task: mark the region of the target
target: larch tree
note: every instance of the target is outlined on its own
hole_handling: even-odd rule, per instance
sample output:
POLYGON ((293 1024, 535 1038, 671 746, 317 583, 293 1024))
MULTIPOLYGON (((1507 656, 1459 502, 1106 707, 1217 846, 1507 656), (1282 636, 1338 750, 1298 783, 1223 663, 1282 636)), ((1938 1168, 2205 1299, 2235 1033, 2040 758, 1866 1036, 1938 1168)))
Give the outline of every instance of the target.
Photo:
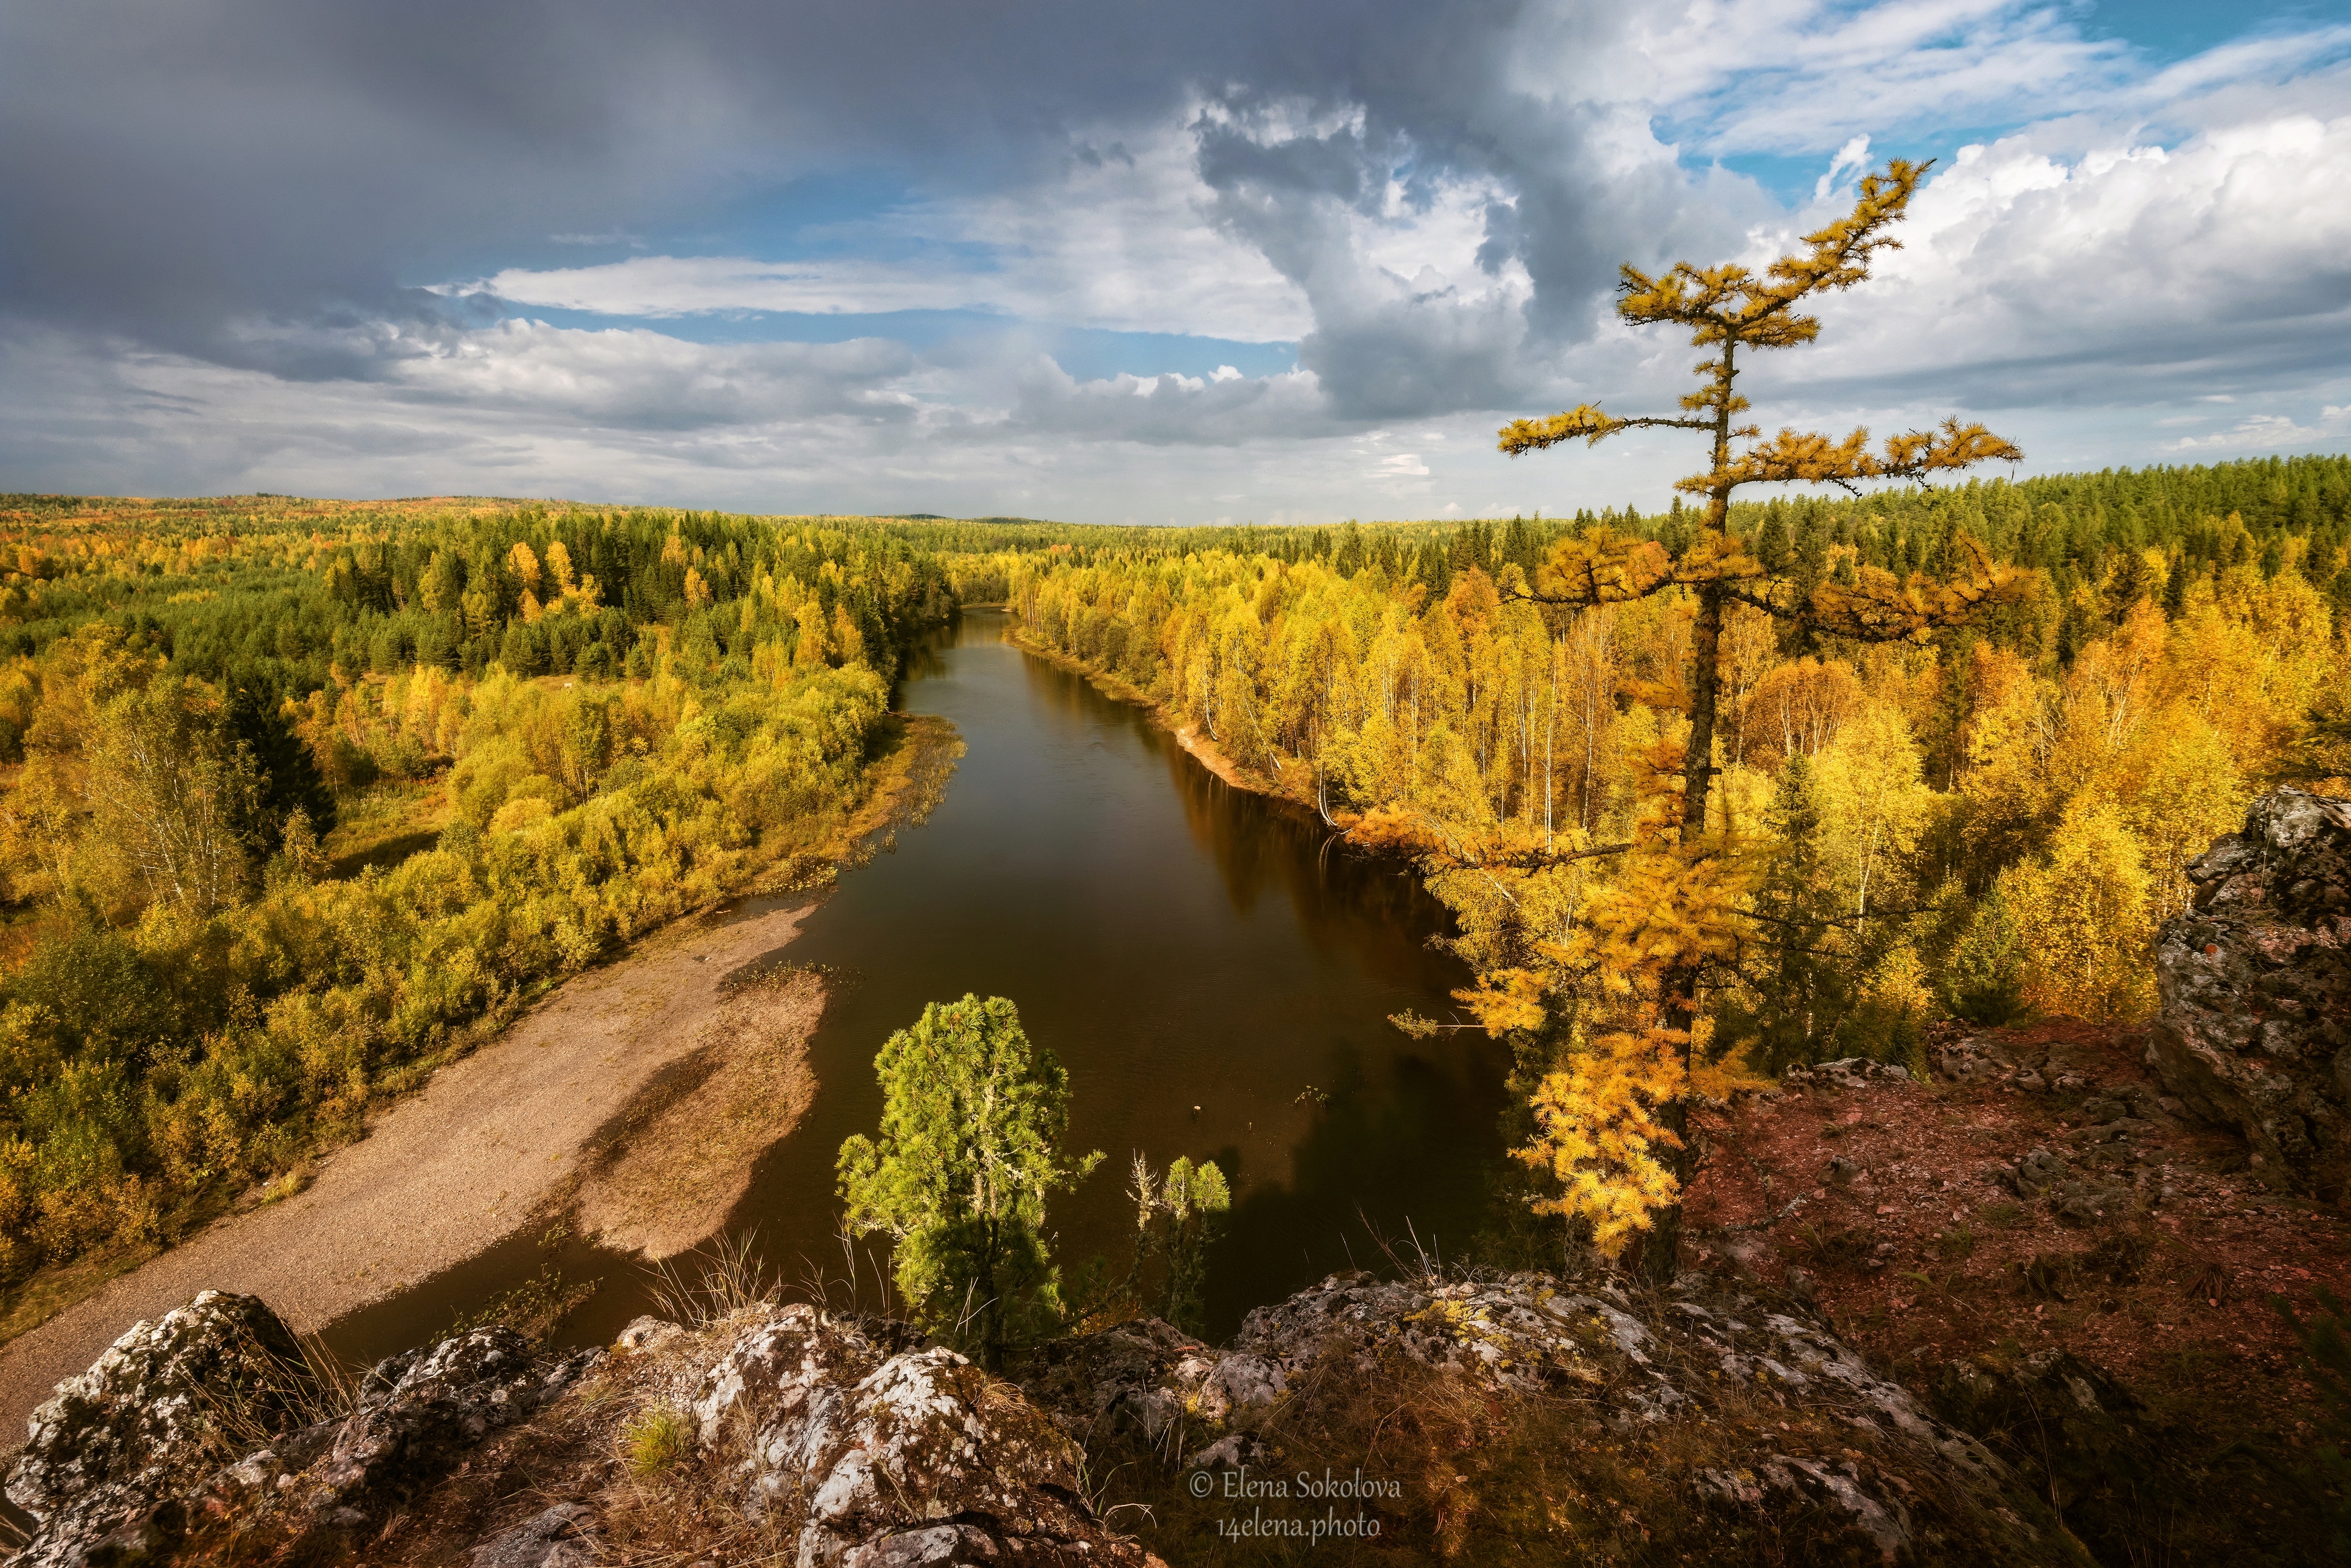
MULTIPOLYGON (((1689 431, 1709 441, 1710 465, 1676 486, 1706 501, 1698 530, 1677 550, 1597 527, 1556 542, 1527 593, 1542 605, 1580 612, 1672 594, 1693 603, 1687 687, 1671 697, 1688 714, 1687 742, 1663 769, 1678 774, 1679 802, 1657 794, 1624 860, 1617 887, 1639 892, 1595 901, 1583 937, 1546 955, 1600 993, 1604 1025, 1533 1093, 1537 1136, 1520 1157, 1561 1179, 1562 1195, 1543 1207, 1586 1220, 1602 1250, 1614 1253, 1642 1231, 1641 1269, 1655 1279, 1670 1279, 1678 1263, 1679 1201, 1692 1168, 1687 1137, 1689 1104, 1732 1081, 1710 1047, 1700 1000, 1708 977, 1734 963, 1742 940, 1739 879, 1725 838, 1708 831, 1719 704, 1727 676, 1726 623, 1735 605, 1827 634, 1867 641, 1918 640, 1963 623, 2011 593, 2009 577, 1972 537, 1955 535, 1949 577, 1861 566, 1810 587, 1773 573, 1729 526, 1733 495, 1756 483, 1834 484, 1855 493, 1865 481, 1916 481, 2022 452, 1980 425, 1949 419, 1936 431, 1896 433, 1874 451, 1865 429, 1841 439, 1786 428, 1766 440, 1737 388, 1746 353, 1810 345, 1821 330, 1806 302, 1863 283, 1930 165, 1896 160, 1860 182, 1854 209, 1758 274, 1734 262, 1703 268, 1681 262, 1656 275, 1623 266, 1617 310, 1626 324, 1679 328, 1712 355, 1696 368, 1698 382, 1675 414, 1617 416, 1589 403, 1546 419, 1516 421, 1499 431, 1499 450, 1514 457, 1580 438, 1591 444, 1642 428, 1689 431)), ((1481 987, 1491 1005, 1465 997, 1490 1029, 1522 1027, 1538 1015, 1525 975, 1481 987)))

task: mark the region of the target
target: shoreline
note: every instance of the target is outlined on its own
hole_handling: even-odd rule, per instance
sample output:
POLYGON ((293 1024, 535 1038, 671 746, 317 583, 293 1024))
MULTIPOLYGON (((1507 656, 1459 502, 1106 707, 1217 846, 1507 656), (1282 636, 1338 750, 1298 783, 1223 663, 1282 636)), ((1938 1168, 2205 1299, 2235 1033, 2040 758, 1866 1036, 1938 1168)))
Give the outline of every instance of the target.
MULTIPOLYGON (((812 904, 719 925, 709 914, 673 923, 618 960, 564 982, 495 1040, 438 1070, 424 1086, 371 1120, 366 1136, 323 1157, 315 1181, 298 1194, 217 1221, 0 1347, 0 1440, 16 1447, 27 1416, 129 1329, 213 1288, 260 1296, 298 1329, 316 1329, 356 1309, 381 1302, 571 1208, 601 1141, 664 1073, 702 1052, 731 977, 789 943, 812 904)), ((805 1058, 806 1033, 790 1048, 795 1060, 805 1058)))
POLYGON ((1313 805, 1282 790, 1276 781, 1244 768, 1223 752, 1212 737, 1197 734, 1189 725, 1171 722, 1165 703, 1113 673, 1098 670, 1070 655, 1042 646, 1026 637, 1016 616, 1008 609, 1007 642, 1022 651, 1084 680, 1111 699, 1143 709, 1154 723, 1206 768, 1233 788, 1313 812, 1313 805))
POLYGON ((213 1288, 259 1295, 298 1329, 316 1329, 423 1282, 533 1226, 590 1211, 613 1231, 607 1244, 656 1258, 688 1249, 722 1226, 759 1155, 798 1129, 815 1097, 806 1051, 826 999, 815 976, 770 966, 841 869, 862 864, 885 836, 923 820, 943 792, 963 744, 946 722, 893 713, 901 742, 869 764, 872 785, 795 904, 745 916, 745 900, 771 897, 798 857, 784 857, 723 904, 672 920, 607 961, 549 988, 512 1022, 371 1115, 360 1137, 312 1158, 310 1183, 287 1197, 224 1214, 178 1243, 111 1277, 0 1346, 0 1454, 22 1445, 25 1418, 131 1328, 213 1288), (750 1136, 711 1139, 708 1117, 763 1106, 750 1136), (674 1143, 680 1116, 702 1118, 698 1143, 674 1143))

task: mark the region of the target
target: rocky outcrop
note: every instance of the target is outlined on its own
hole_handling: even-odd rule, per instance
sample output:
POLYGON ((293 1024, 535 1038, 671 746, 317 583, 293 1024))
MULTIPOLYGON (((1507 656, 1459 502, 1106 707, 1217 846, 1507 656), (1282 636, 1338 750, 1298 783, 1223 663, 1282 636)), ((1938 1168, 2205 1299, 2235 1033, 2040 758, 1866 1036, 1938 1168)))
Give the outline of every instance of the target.
MULTIPOLYGON (((2001 1519, 2009 1469, 1980 1443, 1937 1418, 1898 1385, 1880 1376, 1792 1299, 1769 1299, 1691 1273, 1664 1301, 1636 1296, 1607 1274, 1576 1282, 1537 1273, 1452 1283, 1384 1281, 1357 1272, 1250 1313, 1231 1348, 1210 1348, 1157 1322, 1135 1323, 1050 1346, 1025 1380, 1032 1395, 1091 1434, 1126 1423, 1194 1469, 1228 1471, 1270 1459, 1252 1426, 1251 1411, 1312 1396, 1334 1373, 1343 1381, 1391 1378, 1401 1362, 1472 1383, 1491 1397, 1569 1395, 1609 1425, 1695 1452, 1721 1449, 1722 1462, 1689 1470, 1687 1500, 1722 1516, 1815 1514, 1812 1541, 1826 1553, 1891 1562, 1919 1545, 1914 1516, 1923 1477, 1957 1490, 1961 1512, 2001 1519), (1761 1442, 1732 1441, 1725 1418, 1746 1423, 1762 1408, 1827 1415, 1846 1436, 1832 1452, 1804 1451, 1787 1440, 1787 1422, 1757 1422, 1761 1442)), ((1987 1544, 1997 1555, 2029 1561, 2044 1554, 2031 1530, 2009 1511, 2007 1535, 1987 1544)))
POLYGON ((37 1526, 10 1568, 66 1568, 168 1561, 190 1533, 221 1530, 268 1537, 299 1552, 316 1552, 355 1535, 442 1476, 488 1433, 527 1416, 576 1378, 587 1357, 542 1364, 511 1329, 483 1328, 394 1357, 371 1370, 347 1398, 314 1375, 292 1333, 257 1299, 210 1292, 155 1322, 140 1324, 32 1417, 28 1443, 8 1476, 7 1495, 37 1526))
MULTIPOLYGON (((208 1548, 233 1537, 239 1557, 370 1561, 375 1526, 429 1490, 500 1429, 538 1413, 605 1356, 538 1357, 511 1329, 482 1327, 381 1363, 360 1382, 347 1407, 319 1417, 335 1397, 310 1375, 296 1340, 258 1301, 214 1293, 129 1334, 34 1418, 33 1438, 9 1479, 9 1495, 39 1526, 9 1568, 82 1568, 173 1561, 193 1540, 208 1548)), ((1102 1526, 1084 1500, 1079 1447, 1041 1411, 949 1349, 924 1344, 899 1324, 863 1328, 797 1304, 741 1317, 714 1342, 670 1324, 633 1324, 616 1348, 622 1359, 668 1353, 689 1357, 687 1413, 705 1461, 725 1472, 732 1506, 753 1517, 776 1513, 796 1529, 799 1568, 908 1568, 960 1563, 1148 1568, 1156 1559, 1102 1526)), ((569 1499, 484 1538, 467 1552, 474 1568, 569 1568, 599 1560, 600 1524, 588 1503, 569 1499)))
POLYGON ((601 1559, 600 1534, 590 1509, 577 1502, 560 1502, 547 1509, 475 1548, 470 1555, 469 1568, 589 1568, 601 1559))
POLYGON ((1104 1530, 1083 1500, 1079 1447, 1037 1408, 953 1351, 935 1345, 889 1352, 864 1331, 805 1304, 782 1307, 739 1328, 696 1389, 691 1410, 705 1448, 734 1458, 745 1506, 754 1511, 801 1508, 797 1562, 804 1568, 912 1568, 947 1563, 1105 1564, 1112 1568, 1144 1568, 1149 1554, 1104 1530))
POLYGON ((5 1495, 37 1521, 39 1532, 12 1559, 16 1568, 59 1568, 91 1561, 134 1560, 184 1523, 187 1501, 234 1451, 235 1431, 279 1430, 313 1405, 319 1394, 296 1338, 273 1312, 253 1297, 205 1291, 187 1305, 131 1329, 84 1374, 67 1382, 31 1417, 26 1443, 7 1477, 5 1495))
POLYGON ((440 1478, 487 1435, 528 1416, 573 1381, 590 1358, 577 1356, 545 1365, 533 1356, 528 1342, 509 1327, 482 1327, 387 1360, 365 1375, 352 1409, 288 1432, 225 1469, 207 1489, 213 1511, 271 1521, 277 1529, 300 1541, 326 1532, 359 1532, 440 1478))
POLYGON ((2037 1483, 2075 1535, 2089 1543, 2101 1561, 2126 1561, 2131 1554, 2124 1544, 2142 1535, 2132 1528, 2135 1513, 2151 1509, 2162 1493, 2165 1471, 2147 1412, 2140 1401, 2095 1366, 2059 1349, 2010 1360, 1984 1358, 1949 1365, 1934 1384, 1932 1400, 1939 1415, 1979 1436, 2037 1483))
POLYGON ((1793 1066, 1782 1073, 1782 1085, 1792 1087, 1821 1087, 1845 1090, 1861 1090, 1876 1085, 1910 1083, 1913 1076, 1906 1066, 1875 1062, 1865 1058, 1853 1057, 1822 1062, 1810 1067, 1793 1066))
POLYGON ((2148 1060, 2171 1095, 2199 1116, 2239 1128, 2250 1142, 2257 1173, 2271 1185, 2304 1191, 2340 1185, 2351 1158, 2351 803, 2279 787, 2256 801, 2241 832, 2222 838, 2188 867, 2196 888, 2192 909, 2167 923, 2158 938, 2156 962, 2162 1006, 2151 1036, 2148 1060))
MULTIPOLYGON (((1619 1487, 1604 1517, 1720 1552, 1881 1563, 1959 1553, 1972 1563, 2043 1563, 2058 1554, 2008 1461, 1869 1366, 1802 1303, 1766 1287, 1692 1274, 1658 1294, 1599 1270, 1585 1275, 1397 1281, 1349 1272, 1250 1314, 1232 1345, 1216 1348, 1150 1319, 1043 1346, 1008 1384, 898 1323, 840 1318, 810 1304, 757 1307, 698 1329, 640 1320, 606 1352, 550 1361, 504 1329, 477 1329, 381 1364, 330 1414, 285 1329, 256 1301, 213 1295, 133 1334, 48 1408, 10 1489, 41 1525, 16 1568, 205 1560, 468 1563, 474 1568, 569 1568, 645 1550, 645 1498, 678 1499, 664 1517, 708 1520, 716 1536, 669 1538, 662 1561, 791 1560, 800 1568, 946 1568, 951 1564, 1165 1568, 1141 1542, 1105 1525, 1085 1479, 1131 1442, 1141 1464, 1197 1500, 1236 1477, 1296 1468, 1308 1452, 1372 1456, 1377 1435, 1359 1431, 1347 1449, 1298 1449, 1282 1423, 1377 1388, 1384 1424, 1405 1398, 1458 1407, 1548 1410, 1560 1488, 1619 1487), (616 1481, 611 1456, 651 1430, 667 1434, 638 1479, 616 1481), (517 1471, 514 1455, 560 1453, 569 1469, 517 1471)), ((1403 1507, 1392 1475, 1348 1506, 1403 1507)), ((1449 1438, 1436 1484, 1461 1484, 1449 1438)), ((1967 1412, 2001 1432, 2006 1407, 1967 1412)))

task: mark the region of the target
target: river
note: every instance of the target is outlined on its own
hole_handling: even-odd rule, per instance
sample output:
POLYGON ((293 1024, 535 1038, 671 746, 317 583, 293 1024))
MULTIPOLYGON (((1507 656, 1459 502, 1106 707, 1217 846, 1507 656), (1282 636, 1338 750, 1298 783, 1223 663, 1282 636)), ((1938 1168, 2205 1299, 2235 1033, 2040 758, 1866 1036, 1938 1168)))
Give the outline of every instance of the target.
MULTIPOLYGON (((1312 816, 1226 785, 1133 707, 1008 642, 1002 611, 970 611, 914 650, 899 695, 903 709, 951 720, 969 748, 931 819, 842 878, 778 957, 829 971, 832 996, 810 1049, 819 1093, 803 1126, 770 1150, 729 1225, 789 1281, 813 1271, 844 1278, 832 1161, 844 1137, 876 1130, 880 1101, 872 1062, 887 1033, 915 1020, 926 1002, 998 993, 1017 1002, 1030 1037, 1056 1053, 1071 1075, 1072 1147, 1103 1151, 1103 1165, 1050 1210, 1065 1271, 1098 1255, 1122 1266, 1133 1244, 1132 1208, 1124 1195, 1131 1157, 1214 1158, 1233 1182, 1235 1210, 1211 1262, 1207 1306, 1210 1334, 1228 1335, 1245 1311, 1351 1264, 1381 1267, 1381 1245, 1458 1257, 1485 1216, 1504 1106, 1505 1053, 1473 1031, 1416 1043, 1385 1022, 1402 1009, 1442 1016, 1467 975, 1458 961, 1428 946, 1446 917, 1406 871, 1347 855, 1312 816)), ((641 1264, 583 1243, 518 1236, 466 1264, 329 1326, 328 1342, 355 1360, 388 1354, 441 1332, 455 1315, 549 1267, 599 1289, 564 1324, 564 1341, 602 1343, 649 1305, 651 1279, 641 1264)))

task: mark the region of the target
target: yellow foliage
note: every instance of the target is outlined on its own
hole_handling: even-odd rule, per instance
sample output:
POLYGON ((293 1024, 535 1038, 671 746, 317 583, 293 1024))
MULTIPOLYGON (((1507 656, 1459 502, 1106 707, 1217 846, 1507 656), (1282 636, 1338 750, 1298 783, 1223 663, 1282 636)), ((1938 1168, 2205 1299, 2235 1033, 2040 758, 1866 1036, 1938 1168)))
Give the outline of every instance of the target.
POLYGON ((2021 936, 2027 961, 2026 994, 2040 1010, 2104 1023, 2144 1016, 2154 1000, 2147 951, 2152 935, 2147 877, 2138 847, 2114 804, 2085 795, 2070 805, 2048 855, 2003 873, 2000 882, 2021 936))
POLYGON ((1868 703, 1820 756, 1813 776, 1830 862, 1856 912, 1867 913, 1874 897, 1882 904, 1901 864, 1915 846, 1932 805, 1934 793, 1922 783, 1920 758, 1901 712, 1889 702, 1868 703))
POLYGON ((1530 970, 1510 969, 1479 974, 1476 988, 1456 990, 1451 993, 1467 1006, 1488 1033, 1498 1038, 1513 1030, 1534 1031, 1543 1026, 1546 1015, 1541 1000, 1544 987, 1542 976, 1530 970))
POLYGON ((1593 1244, 1604 1257, 1619 1256, 1634 1232, 1648 1228, 1652 1210, 1679 1201, 1680 1183, 1657 1151, 1682 1149, 1683 1140, 1657 1119, 1657 1107, 1681 1097, 1687 1079, 1682 1053, 1687 1035, 1656 1031, 1605 1033, 1575 1057, 1572 1068, 1545 1075, 1531 1096, 1539 1136, 1516 1152, 1516 1158, 1558 1180, 1560 1194, 1535 1202, 1537 1211, 1585 1220, 1592 1225, 1593 1244))
POLYGON ((1677 1020, 1671 1015, 1687 979, 1731 957, 1742 938, 1739 909, 1747 888, 1744 870, 1716 843, 1683 847, 1653 835, 1624 860, 1614 881, 1594 895, 1583 918, 1558 942, 1538 948, 1553 967, 1552 985, 1564 991, 1583 981, 1599 1023, 1589 1043, 1570 1048, 1561 1067, 1543 1075, 1531 1096, 1537 1136, 1514 1155, 1560 1181, 1560 1194, 1536 1201, 1538 1211, 1583 1219, 1591 1224, 1594 1247, 1612 1258, 1661 1209, 1680 1201, 1676 1159, 1685 1146, 1677 1127, 1687 1102, 1725 1097, 1737 1087, 1761 1084, 1736 1058, 1708 1061, 1707 1023, 1677 1020))

